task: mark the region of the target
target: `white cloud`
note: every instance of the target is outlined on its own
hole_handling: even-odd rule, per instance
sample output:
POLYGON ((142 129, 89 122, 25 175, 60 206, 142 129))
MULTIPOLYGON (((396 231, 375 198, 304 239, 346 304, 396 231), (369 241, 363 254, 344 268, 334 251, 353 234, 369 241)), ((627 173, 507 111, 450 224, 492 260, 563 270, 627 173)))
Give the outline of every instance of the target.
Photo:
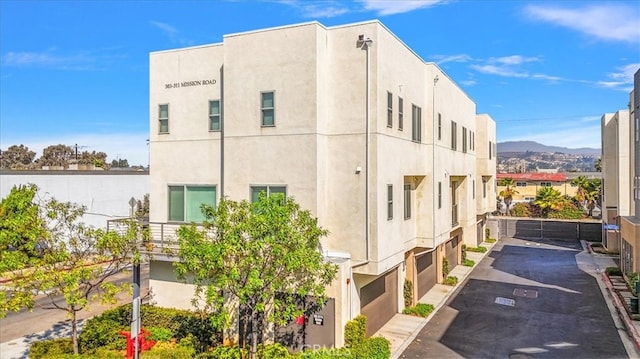
POLYGON ((115 60, 126 57, 120 54, 112 54, 112 49, 78 51, 69 53, 60 53, 57 49, 53 48, 46 51, 38 52, 9 52, 4 55, 2 59, 2 65, 10 67, 43 67, 64 70, 86 71, 99 70, 103 70, 107 65, 115 60))
POLYGON ((185 39, 180 37, 180 31, 174 27, 169 24, 162 22, 151 20, 149 23, 159 29, 169 38, 170 42, 174 44, 178 44, 184 46, 192 45, 192 41, 185 39))
POLYGON ((68 146, 73 146, 77 145, 83 147, 78 151, 99 152, 105 152, 108 156, 108 163, 117 158, 126 159, 130 165, 142 165, 146 166, 148 163, 148 153, 147 140, 149 137, 148 131, 141 133, 82 134, 69 134, 19 138, 3 137, 0 142, 3 144, 3 149, 15 144, 16 145, 23 144, 36 152, 36 158, 41 157, 43 149, 51 145, 64 144, 68 146))
POLYGON ((514 69, 509 66, 500 66, 488 64, 486 65, 471 65, 471 69, 472 68, 481 73, 497 75, 506 77, 523 78, 529 77, 529 74, 526 72, 518 71, 514 69))
POLYGON ((620 41, 634 43, 640 42, 640 12, 636 1, 631 1, 628 6, 625 2, 612 2, 575 8, 564 8, 555 6, 531 5, 525 7, 525 13, 528 18, 533 18, 570 29, 598 39, 609 41, 620 41))
POLYGON ((529 62, 535 62, 539 61, 539 59, 535 57, 526 57, 519 55, 513 55, 509 56, 492 58, 489 59, 489 62, 495 62, 506 65, 518 65, 529 62))
POLYGON ((450 1, 445 0, 359 0, 363 4, 365 10, 376 12, 380 16, 404 13, 420 9, 434 6, 440 4, 444 4, 450 1))
POLYGON ((472 57, 466 54, 458 54, 454 55, 434 55, 430 56, 437 64, 441 65, 448 62, 463 63, 473 60, 472 57))

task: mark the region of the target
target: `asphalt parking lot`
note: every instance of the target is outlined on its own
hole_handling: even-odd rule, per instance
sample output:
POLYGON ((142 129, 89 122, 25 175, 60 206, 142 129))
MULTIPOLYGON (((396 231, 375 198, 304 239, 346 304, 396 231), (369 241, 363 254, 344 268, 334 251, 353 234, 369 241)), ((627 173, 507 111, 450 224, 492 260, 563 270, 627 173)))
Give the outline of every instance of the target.
POLYGON ((620 336, 620 326, 616 325, 595 277, 583 270, 580 262, 590 260, 590 254, 583 252, 579 241, 527 240, 508 238, 499 241, 490 254, 481 261, 457 292, 434 316, 402 354, 401 358, 622 358, 635 357, 635 353, 630 357, 620 336))

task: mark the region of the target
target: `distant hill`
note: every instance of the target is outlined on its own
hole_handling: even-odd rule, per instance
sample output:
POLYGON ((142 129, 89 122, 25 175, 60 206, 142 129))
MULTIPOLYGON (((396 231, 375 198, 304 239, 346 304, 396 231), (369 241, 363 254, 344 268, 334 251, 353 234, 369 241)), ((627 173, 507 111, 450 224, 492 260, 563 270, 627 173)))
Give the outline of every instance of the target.
POLYGON ((530 151, 531 152, 541 152, 560 153, 580 155, 586 155, 601 156, 601 149, 597 148, 580 148, 574 149, 556 146, 548 146, 532 141, 505 141, 497 144, 497 151, 499 155, 507 153, 518 153, 530 151))

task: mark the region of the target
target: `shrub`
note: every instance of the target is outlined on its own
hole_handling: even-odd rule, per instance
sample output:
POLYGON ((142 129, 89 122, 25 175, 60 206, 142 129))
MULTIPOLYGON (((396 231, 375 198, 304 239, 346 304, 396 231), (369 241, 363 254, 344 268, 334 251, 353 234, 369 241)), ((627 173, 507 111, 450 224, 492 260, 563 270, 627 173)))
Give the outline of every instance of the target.
POLYGON ((262 344, 258 349, 258 358, 270 359, 283 358, 289 358, 290 356, 287 348, 278 342, 273 344, 267 345, 262 346, 262 344))
POLYGON ((29 357, 34 359, 45 358, 56 355, 73 354, 74 352, 72 338, 58 338, 60 339, 55 339, 36 342, 32 343, 29 350, 29 357))
POLYGON ((443 273, 443 277, 447 277, 450 272, 450 267, 449 262, 447 258, 443 258, 443 267, 442 269, 443 273))
POLYGON ((510 210, 510 215, 516 217, 531 217, 532 211, 531 205, 528 203, 523 202, 519 202, 519 203, 514 204, 510 210))
POLYGON ((605 269, 605 273, 609 276, 622 276, 622 274, 621 270, 617 267, 608 267, 605 269))
POLYGON ((461 252, 462 254, 461 256, 462 258, 463 263, 467 258, 467 253, 466 248, 467 248, 466 244, 462 244, 461 252))
POLYGON ((487 237, 485 241, 485 242, 490 243, 495 243, 496 241, 496 239, 495 238, 487 237))
POLYGON ((487 250, 487 248, 482 246, 477 246, 479 247, 467 247, 467 251, 481 253, 485 253, 487 250))
POLYGON ((430 313, 434 311, 434 306, 430 304, 420 303, 419 303, 415 306, 406 308, 403 310, 403 314, 406 314, 421 317, 428 317, 430 313))
POLYGON ((552 210, 548 212, 547 216, 548 218, 565 219, 581 219, 586 217, 585 213, 582 209, 577 207, 574 203, 570 202, 565 202, 560 210, 552 210))
POLYGON ((119 350, 126 349, 126 338, 120 334, 120 331, 126 331, 131 330, 124 324, 113 320, 108 315, 105 320, 98 316, 87 321, 83 327, 79 337, 79 345, 82 353, 92 353, 99 348, 112 349, 119 350))
POLYGON ((176 345, 175 343, 161 342, 154 345, 152 349, 148 351, 140 353, 140 359, 190 359, 195 356, 195 351, 194 349, 176 345))
POLYGON ((447 285, 451 285, 452 286, 457 284, 458 282, 458 278, 454 276, 448 276, 444 279, 443 284, 447 285))
POLYGON ((247 351, 239 347, 235 346, 227 346, 221 345, 216 347, 211 351, 198 355, 197 358, 204 359, 204 358, 219 359, 241 359, 247 355, 247 351))
POLYGON ((391 357, 390 342, 385 338, 380 336, 368 339, 359 346, 352 351, 353 357, 359 359, 387 359, 391 357))
POLYGON ((475 265, 475 261, 469 259, 465 259, 463 262, 463 265, 469 267, 473 267, 475 265))
POLYGON ((146 329, 150 332, 149 339, 157 341, 170 341, 173 336, 173 335, 170 329, 165 328, 161 327, 149 327, 146 329))
POLYGON ((403 290, 404 302, 405 306, 409 306, 412 304, 413 300, 413 284, 410 280, 405 279, 403 290))
POLYGON ((344 359, 355 358, 352 354, 353 350, 349 348, 323 348, 313 351, 308 351, 294 354, 290 357, 296 358, 307 359, 332 359, 339 358, 344 359))
POLYGON ((363 315, 359 315, 345 324, 345 347, 354 347, 360 344, 365 340, 366 336, 367 318, 363 315))

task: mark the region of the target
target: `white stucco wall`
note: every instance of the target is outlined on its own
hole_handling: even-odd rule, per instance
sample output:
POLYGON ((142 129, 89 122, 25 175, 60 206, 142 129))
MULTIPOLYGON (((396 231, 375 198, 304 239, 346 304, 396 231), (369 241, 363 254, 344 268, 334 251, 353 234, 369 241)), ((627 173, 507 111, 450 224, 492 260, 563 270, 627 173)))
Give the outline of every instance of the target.
POLYGON ((81 220, 86 224, 99 228, 106 228, 107 220, 127 217, 131 215, 130 199, 142 200, 145 194, 149 194, 149 176, 147 172, 121 172, 116 174, 108 172, 60 171, 5 171, 0 173, 0 197, 5 198, 14 186, 32 183, 39 187, 38 195, 42 198, 54 198, 59 201, 70 202, 86 206, 86 214, 81 220))

